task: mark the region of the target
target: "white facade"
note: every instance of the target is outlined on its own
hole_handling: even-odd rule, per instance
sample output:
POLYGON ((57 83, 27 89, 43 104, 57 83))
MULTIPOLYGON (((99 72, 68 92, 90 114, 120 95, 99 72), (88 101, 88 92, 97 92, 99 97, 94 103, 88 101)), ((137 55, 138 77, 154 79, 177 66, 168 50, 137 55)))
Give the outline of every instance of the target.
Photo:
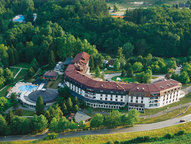
POLYGON ((86 99, 87 99, 86 104, 90 106, 90 107, 97 108, 117 109, 121 108, 122 107, 128 106, 129 110, 133 109, 137 109, 137 110, 142 112, 145 109, 149 109, 162 107, 175 102, 179 101, 179 100, 181 96, 181 88, 171 88, 169 91, 168 89, 160 93, 154 95, 157 95, 155 96, 145 96, 144 94, 141 96, 132 96, 127 94, 129 93, 123 94, 109 93, 103 93, 106 92, 102 90, 102 93, 99 92, 99 93, 87 91, 75 85, 70 82, 65 80, 65 83, 71 90, 79 95, 80 95, 86 99), (115 102, 119 102, 123 104, 118 104, 115 102))

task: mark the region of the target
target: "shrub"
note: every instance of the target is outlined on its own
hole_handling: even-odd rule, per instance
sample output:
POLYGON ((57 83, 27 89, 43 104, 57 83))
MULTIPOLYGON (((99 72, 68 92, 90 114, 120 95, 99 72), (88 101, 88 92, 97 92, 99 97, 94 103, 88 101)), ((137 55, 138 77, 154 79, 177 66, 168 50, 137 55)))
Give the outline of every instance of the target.
POLYGON ((183 130, 178 131, 175 135, 178 136, 186 134, 185 133, 185 131, 183 130))
POLYGON ((119 141, 115 141, 114 144, 120 144, 120 142, 119 141))
POLYGON ((166 134, 164 137, 164 138, 168 139, 172 139, 170 138, 174 137, 170 134, 166 134))
POLYGON ((105 144, 113 144, 113 142, 111 141, 109 141, 105 144))
POLYGON ((48 133, 48 135, 43 139, 45 140, 49 140, 56 139, 58 136, 58 134, 53 132, 54 133, 48 133))

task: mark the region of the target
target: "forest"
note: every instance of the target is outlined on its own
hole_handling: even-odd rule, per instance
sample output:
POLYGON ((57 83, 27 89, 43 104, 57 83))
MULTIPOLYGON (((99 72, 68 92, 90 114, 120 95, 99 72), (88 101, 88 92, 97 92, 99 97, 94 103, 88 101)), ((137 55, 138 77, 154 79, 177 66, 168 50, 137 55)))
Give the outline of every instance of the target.
POLYGON ((33 58, 36 58, 40 65, 48 64, 48 57, 53 50, 56 60, 63 60, 68 57, 72 57, 78 52, 85 51, 93 55, 97 55, 99 50, 100 53, 106 53, 109 55, 115 55, 119 47, 122 47, 127 59, 128 57, 141 55, 145 56, 150 53, 154 56, 167 57, 176 57, 189 56, 191 53, 190 29, 191 21, 191 11, 188 9, 182 9, 172 8, 167 5, 159 7, 155 7, 144 9, 127 10, 125 19, 116 19, 111 17, 108 12, 108 8, 105 2, 101 0, 75 0, 71 1, 67 0, 53 0, 49 1, 35 0, 16 0, 12 1, 6 0, 2 0, 0 4, 0 26, 0 41, 3 45, 0 46, 1 62, 3 66, 13 65, 22 62, 31 62, 33 58), (25 17, 25 23, 14 23, 11 19, 18 14, 23 14, 25 17), (33 13, 37 13, 37 17, 36 22, 31 18, 33 13))

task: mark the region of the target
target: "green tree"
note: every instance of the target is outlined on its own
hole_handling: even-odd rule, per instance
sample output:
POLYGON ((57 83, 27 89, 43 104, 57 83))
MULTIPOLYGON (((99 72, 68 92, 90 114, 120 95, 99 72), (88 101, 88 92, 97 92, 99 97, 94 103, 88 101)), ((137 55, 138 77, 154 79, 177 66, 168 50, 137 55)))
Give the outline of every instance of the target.
POLYGON ((73 112, 74 111, 75 112, 79 111, 79 109, 78 105, 75 105, 74 108, 73 112))
POLYGON ((62 106, 63 115, 66 116, 68 114, 68 110, 66 104, 64 102, 62 106))
POLYGON ((18 108, 19 103, 17 97, 15 93, 12 93, 11 96, 11 101, 13 104, 13 108, 16 109, 18 108))
POLYGON ((8 113, 7 117, 6 115, 6 120, 9 125, 11 120, 14 116, 13 111, 11 109, 8 113))
POLYGON ((65 86, 64 88, 60 88, 58 89, 59 97, 64 97, 66 99, 70 97, 71 95, 71 91, 69 87, 65 86))
POLYGON ((167 68, 170 69, 176 69, 177 65, 176 66, 176 61, 174 60, 169 60, 167 64, 167 68))
POLYGON ((8 59, 9 61, 8 52, 8 47, 3 44, 0 44, 0 60, 4 66, 8 66, 9 62, 8 59))
POLYGON ((48 121, 44 115, 39 115, 41 116, 34 115, 32 119, 31 120, 31 125, 32 131, 37 132, 43 131, 43 130, 47 128, 48 124, 48 121))
POLYGON ((49 131, 57 131, 58 129, 58 120, 55 118, 53 118, 50 123, 49 129, 51 130, 49 131))
POLYGON ((115 70, 119 70, 120 68, 120 63, 118 59, 115 59, 114 65, 113 65, 115 70))
POLYGON ((36 103, 36 114, 39 115, 43 114, 44 112, 44 108, 45 108, 42 96, 39 96, 36 103))
POLYGON ((92 56, 90 56, 90 64, 89 62, 90 68, 93 72, 95 69, 94 61, 94 57, 92 56))
POLYGON ((5 135, 6 134, 7 124, 6 120, 5 119, 1 114, 0 116, 0 135, 5 135))
POLYGON ((122 115, 121 117, 121 121, 122 125, 124 125, 128 124, 128 117, 126 115, 122 115))
POLYGON ((123 47, 123 53, 126 59, 132 56, 133 54, 134 46, 129 42, 128 42, 124 44, 123 47))
POLYGON ((132 66, 134 72, 138 72, 142 71, 143 66, 141 62, 135 62, 132 66))
POLYGON ((73 104, 76 105, 78 105, 78 98, 75 96, 73 100, 73 104))
POLYGON ((120 59, 124 57, 123 52, 123 48, 121 47, 119 47, 117 53, 118 59, 120 59))
POLYGON ((121 75, 122 77, 126 76, 126 72, 123 68, 121 75))
POLYGON ((53 69, 55 66, 56 65, 54 52, 52 50, 50 51, 49 62, 48 60, 49 65, 49 69, 53 69))
POLYGON ((67 108, 69 112, 71 112, 73 107, 73 102, 72 104, 71 98, 68 98, 67 102, 66 105, 67 103, 67 108))
POLYGON ((133 77, 133 73, 134 75, 133 70, 131 67, 128 71, 127 69, 127 77, 133 77))
POLYGON ((128 124, 132 126, 136 123, 139 122, 139 117, 140 113, 136 110, 134 109, 128 112, 128 124))
POLYGON ((6 80, 6 84, 8 84, 12 82, 13 80, 13 74, 7 67, 4 71, 4 77, 6 80))
POLYGON ((101 77, 101 75, 100 68, 98 66, 95 71, 95 77, 101 77))
POLYGON ((36 71, 39 69, 39 65, 36 59, 37 58, 33 58, 33 60, 31 62, 31 66, 35 72, 36 71))
POLYGON ((179 77, 179 81, 184 84, 191 82, 190 81, 190 80, 189 76, 187 72, 183 71, 183 73, 182 71, 179 77))
POLYGON ((8 103, 8 100, 4 97, 0 97, 0 112, 2 112, 4 110, 8 103))
POLYGON ((113 111, 111 112, 106 116, 105 117, 104 121, 104 125, 109 128, 113 128, 119 125, 120 125, 121 121, 120 120, 121 115, 119 111, 115 110, 111 110, 113 111))
POLYGON ((26 134, 30 132, 31 130, 30 131, 29 120, 27 118, 16 116, 14 116, 11 120, 10 125, 10 129, 12 134, 26 134))
POLYGON ((91 127, 100 127, 103 123, 104 118, 103 115, 98 113, 99 114, 97 114, 91 119, 90 124, 91 127))

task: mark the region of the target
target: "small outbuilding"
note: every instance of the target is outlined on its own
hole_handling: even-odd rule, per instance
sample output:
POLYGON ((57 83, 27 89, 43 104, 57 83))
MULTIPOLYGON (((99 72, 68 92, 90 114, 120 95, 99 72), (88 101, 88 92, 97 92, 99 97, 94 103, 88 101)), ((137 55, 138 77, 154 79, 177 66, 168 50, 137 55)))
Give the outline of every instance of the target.
POLYGON ((107 62, 108 67, 113 68, 113 66, 115 61, 116 60, 112 59, 110 60, 109 60, 108 64, 107 62))
POLYGON ((79 123, 81 121, 84 123, 88 122, 89 120, 90 122, 91 117, 84 113, 80 111, 79 111, 75 114, 74 118, 77 123, 79 123))
POLYGON ((50 70, 46 72, 45 73, 43 76, 43 79, 52 80, 56 80, 58 76, 58 73, 52 70, 50 70))

